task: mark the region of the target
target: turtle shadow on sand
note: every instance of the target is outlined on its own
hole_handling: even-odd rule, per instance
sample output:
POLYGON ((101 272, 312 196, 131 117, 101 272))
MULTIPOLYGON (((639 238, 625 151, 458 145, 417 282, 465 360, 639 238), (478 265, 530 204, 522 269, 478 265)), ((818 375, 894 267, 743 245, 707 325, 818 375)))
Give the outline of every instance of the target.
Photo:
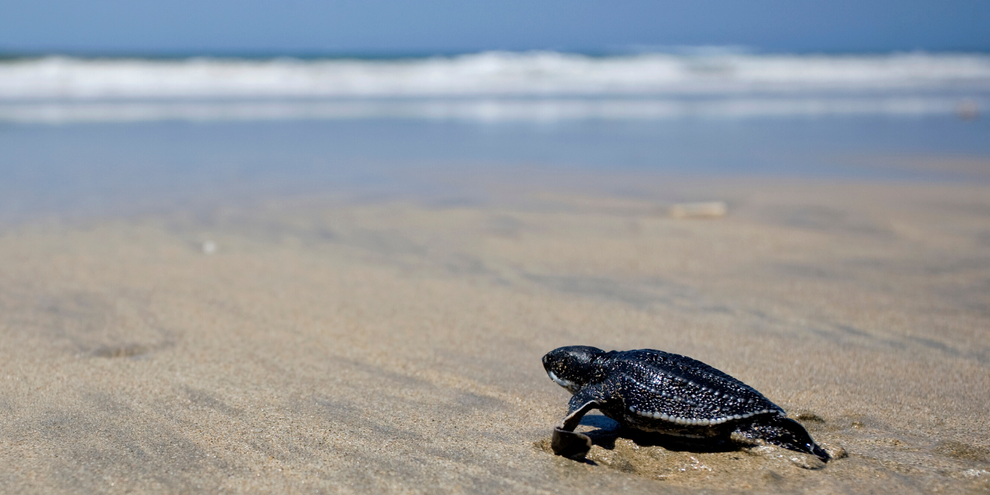
POLYGON ((701 439, 687 438, 644 431, 632 428, 624 427, 617 422, 603 415, 595 414, 590 414, 583 417, 580 424, 596 428, 595 430, 580 432, 591 439, 592 444, 608 450, 615 450, 616 439, 623 438, 631 441, 640 447, 660 447, 668 451, 700 453, 708 453, 731 452, 740 450, 740 446, 722 439, 701 439))

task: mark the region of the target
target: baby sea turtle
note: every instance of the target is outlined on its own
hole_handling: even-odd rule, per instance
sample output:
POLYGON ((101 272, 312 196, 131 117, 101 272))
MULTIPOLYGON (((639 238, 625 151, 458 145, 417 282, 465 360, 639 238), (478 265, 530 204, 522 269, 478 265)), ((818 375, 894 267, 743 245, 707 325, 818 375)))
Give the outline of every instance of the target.
POLYGON ((591 447, 591 438, 573 431, 587 412, 597 408, 606 416, 625 426, 645 431, 692 438, 727 439, 744 443, 756 443, 762 441, 788 449, 814 455, 824 462, 830 460, 829 454, 815 443, 801 424, 787 417, 785 411, 748 385, 704 363, 684 356, 651 349, 606 352, 598 348, 586 346, 569 346, 553 350, 543 357, 543 364, 550 378, 573 394, 569 404, 569 413, 554 431, 551 445, 556 454, 574 458, 582 458, 591 447))

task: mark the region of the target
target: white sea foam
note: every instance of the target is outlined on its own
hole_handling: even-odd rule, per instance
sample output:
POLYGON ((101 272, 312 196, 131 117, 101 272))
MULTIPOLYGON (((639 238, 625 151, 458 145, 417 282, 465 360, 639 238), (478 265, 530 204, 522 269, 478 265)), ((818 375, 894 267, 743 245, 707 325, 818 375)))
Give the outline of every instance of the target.
POLYGON ((552 52, 511 53, 489 52, 462 56, 391 60, 297 59, 248 60, 199 58, 180 60, 45 58, 0 62, 0 121, 54 122, 183 119, 259 119, 393 117, 486 120, 553 120, 583 118, 664 118, 691 115, 734 117, 754 115, 811 115, 857 113, 921 114, 952 112, 963 98, 985 107, 990 93, 990 54, 791 55, 725 54, 705 55, 646 54, 603 58, 552 52))
MULTIPOLYGON (((168 102, 109 102, 0 104, 0 122, 43 123, 128 122, 175 120, 206 121, 389 119, 456 120, 486 122, 509 122, 513 121, 550 122, 570 120, 637 120, 685 118, 817 117, 847 115, 886 115, 919 116, 951 113, 958 104, 958 99, 943 97, 898 97, 873 99, 841 98, 773 99, 736 98, 707 101, 657 100, 606 100, 552 99, 531 101, 507 100, 344 101, 168 102)), ((979 101, 982 108, 990 108, 990 98, 979 101)))

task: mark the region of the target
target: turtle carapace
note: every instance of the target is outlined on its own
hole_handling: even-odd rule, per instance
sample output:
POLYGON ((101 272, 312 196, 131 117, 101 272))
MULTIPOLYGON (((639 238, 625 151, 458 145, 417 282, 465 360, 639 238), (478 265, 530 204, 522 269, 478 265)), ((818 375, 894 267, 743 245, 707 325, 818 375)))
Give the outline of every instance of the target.
POLYGON ((595 408, 624 426, 650 432, 693 438, 723 438, 752 443, 761 441, 795 451, 811 454, 826 462, 831 459, 829 454, 815 443, 801 424, 787 417, 784 411, 750 386, 704 363, 684 356, 651 349, 606 352, 598 348, 586 346, 569 346, 553 350, 543 357, 543 364, 550 378, 573 394, 569 403, 568 414, 554 432, 552 446, 555 453, 569 457, 584 457, 591 445, 590 437, 573 431, 586 413, 595 408))

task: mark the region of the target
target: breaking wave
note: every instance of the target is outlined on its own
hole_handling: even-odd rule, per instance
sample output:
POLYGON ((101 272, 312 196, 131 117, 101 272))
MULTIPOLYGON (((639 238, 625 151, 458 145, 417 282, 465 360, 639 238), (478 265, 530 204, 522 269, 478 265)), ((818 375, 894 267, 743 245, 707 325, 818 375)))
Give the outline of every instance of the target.
POLYGON ((724 117, 854 114, 921 115, 956 112, 962 104, 978 109, 990 104, 990 54, 773 55, 728 53, 709 55, 646 54, 600 57, 554 52, 489 52, 459 56, 401 59, 250 59, 194 58, 173 60, 51 57, 0 62, 0 122, 83 122, 100 121, 400 118, 495 120, 627 119, 631 118, 724 117))

